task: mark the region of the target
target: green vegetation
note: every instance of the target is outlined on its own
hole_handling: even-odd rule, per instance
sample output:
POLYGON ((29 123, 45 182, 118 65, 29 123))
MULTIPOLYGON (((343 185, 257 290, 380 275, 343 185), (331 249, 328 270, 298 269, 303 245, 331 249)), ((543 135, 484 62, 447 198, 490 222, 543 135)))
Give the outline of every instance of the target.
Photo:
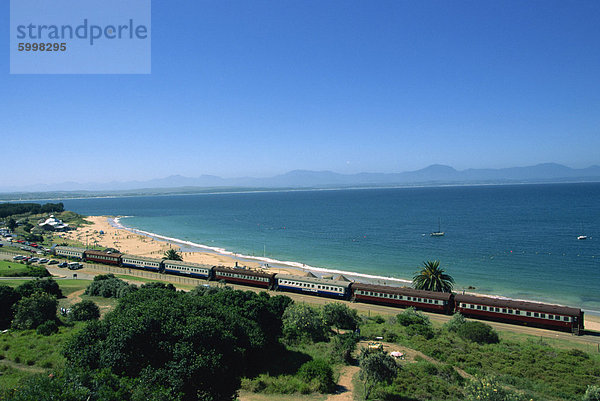
POLYGON ((390 383, 397 374, 398 368, 394 359, 382 351, 374 352, 363 351, 359 358, 360 371, 359 378, 363 381, 365 398, 368 399, 374 386, 381 383, 390 383))
POLYGON ((360 321, 357 311, 346 306, 348 305, 337 302, 329 303, 323 306, 322 312, 325 323, 329 326, 333 326, 337 329, 345 329, 354 330, 357 328, 360 321))
POLYGON ((138 288, 137 286, 129 284, 111 274, 104 275, 95 276, 92 283, 86 288, 84 295, 99 296, 106 298, 121 298, 132 292, 135 292, 138 288))
POLYGON ((12 321, 14 314, 13 306, 20 300, 20 296, 18 292, 14 289, 6 285, 0 285, 0 330, 3 330, 9 327, 12 321))
POLYGON ((296 342, 305 340, 309 340, 315 342, 326 340, 327 328, 326 323, 320 311, 314 307, 302 303, 300 304, 292 304, 286 309, 283 315, 283 330, 284 338, 289 342, 296 342))
POLYGON ((62 298, 63 296, 62 292, 57 282, 53 278, 49 277, 48 278, 38 279, 25 281, 20 285, 16 289, 20 296, 24 298, 32 296, 35 293, 41 292, 55 297, 56 298, 62 298))
MULTIPOLYGON (((600 356, 589 354, 578 349, 558 349, 541 342, 539 338, 519 341, 503 340, 496 343, 480 343, 461 337, 457 332, 468 323, 454 325, 463 318, 455 317, 441 329, 433 329, 433 336, 429 339, 413 332, 409 329, 418 323, 407 326, 399 325, 397 317, 388 319, 385 323, 377 323, 375 318, 368 319, 361 327, 361 333, 368 338, 379 336, 395 338, 395 342, 419 351, 438 362, 436 374, 433 368, 427 368, 431 373, 413 372, 414 376, 407 376, 406 369, 417 369, 411 365, 405 366, 394 381, 389 385, 375 386, 372 393, 374 398, 389 399, 396 397, 404 397, 421 400, 432 399, 417 391, 414 395, 408 389, 415 388, 411 378, 422 377, 416 382, 427 382, 428 393, 437 394, 433 399, 461 400, 466 398, 466 389, 456 379, 448 380, 445 385, 437 379, 448 375, 439 369, 446 366, 459 368, 467 373, 487 378, 493 377, 502 386, 509 389, 517 389, 529 399, 540 400, 554 399, 569 400, 580 400, 589 385, 597 384, 600 377, 600 356)), ((492 333, 491 328, 485 328, 485 332, 492 333)), ((489 327, 483 323, 477 322, 481 325, 489 327)))
POLYGON ((35 266, 23 263, 16 262, 0 261, 0 277, 47 277, 51 274, 42 266, 35 266))
POLYGON ((89 300, 83 300, 75 305, 74 304, 68 316, 71 321, 83 321, 96 320, 100 318, 100 310, 98 306, 93 301, 89 300))
POLYGON ((51 204, 53 203, 47 203, 43 205, 35 203, 2 203, 0 206, 0 218, 4 218, 10 216, 28 214, 34 214, 64 212, 64 207, 63 203, 51 204))
POLYGON ((440 292, 451 292, 454 284, 454 280, 450 275, 446 274, 444 269, 440 268, 440 262, 436 260, 437 261, 429 261, 423 262, 423 266, 421 270, 415 273, 413 280, 413 286, 415 289, 440 292))
POLYGON ((40 292, 36 292, 31 295, 32 296, 24 297, 14 305, 14 316, 11 327, 22 330, 33 329, 48 321, 54 321, 56 318, 58 303, 55 297, 46 293, 40 292))

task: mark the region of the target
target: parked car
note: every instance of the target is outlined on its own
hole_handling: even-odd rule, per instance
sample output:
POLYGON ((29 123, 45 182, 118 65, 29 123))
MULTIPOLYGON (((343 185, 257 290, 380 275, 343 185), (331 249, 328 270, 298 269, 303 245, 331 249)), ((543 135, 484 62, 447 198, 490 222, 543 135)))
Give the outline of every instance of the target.
POLYGON ((77 270, 82 268, 83 267, 80 263, 76 262, 71 262, 73 263, 68 263, 68 268, 71 270, 77 270))
POLYGON ((60 268, 64 268, 68 267, 68 263, 66 262, 62 262, 58 264, 59 269, 60 268))
POLYGON ((35 262, 39 262, 40 260, 40 259, 36 257, 33 257, 28 260, 33 263, 35 262))
POLYGON ((50 260, 49 263, 50 265, 57 264, 60 262, 56 260, 50 260))
POLYGON ((49 259, 45 258, 43 258, 39 260, 39 263, 48 263, 49 261, 49 259))
POLYGON ((16 255, 11 259, 16 260, 22 260, 26 257, 22 255, 16 255))

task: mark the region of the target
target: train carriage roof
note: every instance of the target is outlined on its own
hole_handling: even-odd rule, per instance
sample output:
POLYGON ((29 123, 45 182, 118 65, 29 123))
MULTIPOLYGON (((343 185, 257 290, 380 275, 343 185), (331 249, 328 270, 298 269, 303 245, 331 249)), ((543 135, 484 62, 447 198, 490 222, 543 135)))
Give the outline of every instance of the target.
POLYGON ((337 286, 347 288, 352 284, 351 282, 337 281, 330 279, 325 279, 313 277, 307 277, 292 275, 278 273, 274 276, 278 280, 294 280, 314 284, 326 285, 333 286, 337 286))
POLYGON ((123 253, 122 258, 136 259, 135 260, 151 262, 155 262, 159 263, 163 261, 165 259, 161 258, 160 259, 154 258, 146 257, 129 254, 124 254, 123 253))
POLYGON ((88 255, 95 256, 112 256, 119 257, 124 256, 120 253, 116 252, 110 252, 95 250, 86 250, 85 252, 87 257, 88 255))
POLYGON ((204 268, 208 269, 212 268, 212 265, 196 263, 192 262, 179 261, 175 260, 165 259, 164 262, 165 264, 169 264, 174 266, 189 267, 204 268))
POLYGON ((56 250, 70 251, 79 252, 83 252, 87 250, 84 248, 75 247, 67 246, 57 246, 53 248, 56 250))
POLYGON ((580 309, 573 308, 564 306, 531 302, 506 299, 480 296, 470 295, 456 295, 455 298, 456 302, 463 303, 479 304, 483 305, 513 309, 544 313, 553 314, 573 316, 578 316, 582 313, 580 309))
POLYGON ((221 272, 232 273, 245 274, 250 276, 261 277, 266 277, 271 278, 276 274, 270 273, 260 272, 242 268, 233 268, 222 266, 215 266, 214 269, 215 272, 221 272))
POLYGON ((419 297, 449 301, 452 295, 451 293, 436 292, 428 291, 417 290, 409 287, 401 287, 385 286, 369 284, 359 283, 354 283, 352 286, 354 290, 359 290, 381 292, 415 297, 419 297))

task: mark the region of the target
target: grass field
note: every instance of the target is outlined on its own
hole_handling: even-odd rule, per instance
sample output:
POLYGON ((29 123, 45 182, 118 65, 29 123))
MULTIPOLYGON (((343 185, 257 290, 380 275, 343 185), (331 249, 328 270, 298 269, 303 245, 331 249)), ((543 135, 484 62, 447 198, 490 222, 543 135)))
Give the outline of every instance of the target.
POLYGON ((4 261, 0 261, 0 277, 8 277, 13 276, 17 273, 26 273, 28 270, 26 264, 21 264, 15 261, 14 262, 4 261))
POLYGON ((55 369, 59 369, 64 366, 65 360, 61 353, 62 346, 69 337, 83 327, 85 323, 79 323, 72 327, 61 326, 58 333, 50 336, 44 336, 36 334, 35 330, 15 331, 0 334, 0 374, 0 388, 8 388, 15 387, 21 379, 35 373, 39 373, 55 369))

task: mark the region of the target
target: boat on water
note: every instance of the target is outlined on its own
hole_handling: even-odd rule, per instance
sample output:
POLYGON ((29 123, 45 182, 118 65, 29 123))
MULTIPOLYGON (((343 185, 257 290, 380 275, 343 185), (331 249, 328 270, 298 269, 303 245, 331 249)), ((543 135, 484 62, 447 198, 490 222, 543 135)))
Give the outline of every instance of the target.
POLYGON ((588 238, 587 235, 580 235, 576 238, 579 240, 586 240, 588 238))
POLYGON ((430 233, 430 236, 435 237, 440 237, 445 236, 445 232, 442 232, 441 229, 441 219, 439 219, 438 222, 438 230, 430 233))

